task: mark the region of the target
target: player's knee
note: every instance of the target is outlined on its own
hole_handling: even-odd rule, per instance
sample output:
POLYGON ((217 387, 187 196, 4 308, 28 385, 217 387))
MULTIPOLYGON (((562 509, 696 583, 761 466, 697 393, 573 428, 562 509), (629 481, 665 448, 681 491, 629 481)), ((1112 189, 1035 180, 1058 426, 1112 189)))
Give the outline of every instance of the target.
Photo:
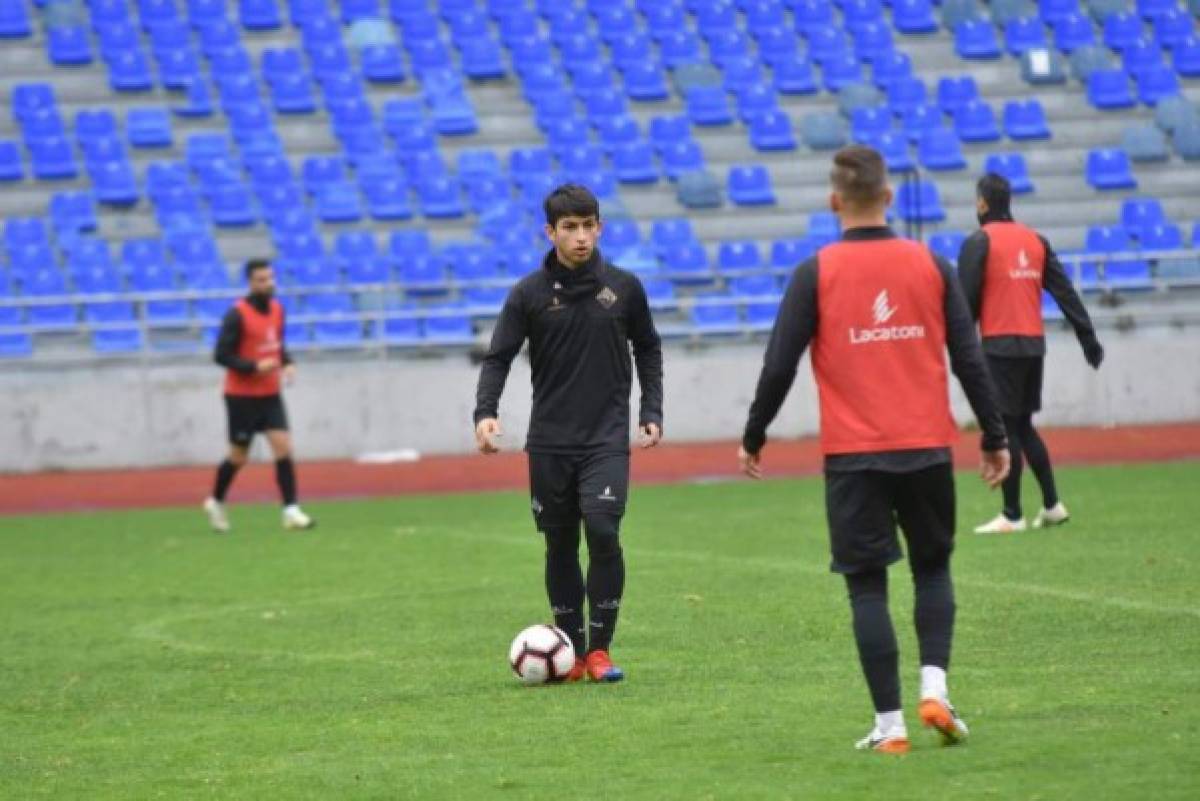
POLYGON ((578 527, 549 527, 543 530, 546 544, 547 559, 552 561, 577 559, 579 541, 579 534, 578 527))
POLYGON ((246 451, 239 449, 233 449, 228 456, 228 461, 236 468, 241 468, 248 462, 248 454, 246 451))
POLYGON ((621 553, 619 534, 620 517, 610 514, 591 514, 585 516, 584 520, 589 556, 592 560, 619 557, 621 553))

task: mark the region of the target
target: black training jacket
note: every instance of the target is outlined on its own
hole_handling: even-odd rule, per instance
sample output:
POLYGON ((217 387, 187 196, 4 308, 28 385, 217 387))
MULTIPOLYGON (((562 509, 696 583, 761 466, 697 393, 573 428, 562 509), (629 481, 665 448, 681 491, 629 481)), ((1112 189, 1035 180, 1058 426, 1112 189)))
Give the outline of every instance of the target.
POLYGON ((636 275, 604 261, 598 249, 587 263, 573 270, 560 265, 551 250, 539 270, 524 277, 511 291, 500 314, 479 376, 474 421, 497 416, 499 402, 512 362, 528 339, 532 373, 532 407, 526 451, 551 453, 628 452, 630 436, 629 403, 632 385, 631 347, 642 391, 638 425, 654 423, 662 427, 662 356, 660 339, 653 322, 644 289, 636 275))

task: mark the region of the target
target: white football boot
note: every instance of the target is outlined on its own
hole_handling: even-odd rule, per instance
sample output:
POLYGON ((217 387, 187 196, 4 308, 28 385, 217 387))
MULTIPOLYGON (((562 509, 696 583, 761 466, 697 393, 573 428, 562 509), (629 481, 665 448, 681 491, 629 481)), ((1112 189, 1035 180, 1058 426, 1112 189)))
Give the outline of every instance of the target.
POLYGON ((289 530, 303 530, 315 528, 316 521, 302 511, 298 505, 293 504, 283 508, 282 515, 282 524, 284 529, 289 530))
POLYGON ((1027 527, 1026 521, 1022 518, 1016 521, 1009 520, 1002 512, 991 520, 974 528, 974 533, 979 534, 1005 534, 1025 531, 1027 527))
POLYGON ((203 504, 203 509, 207 515, 210 526, 216 533, 227 533, 230 529, 230 525, 225 511, 224 504, 212 497, 208 497, 203 504))
POLYGON ((1064 504, 1060 501, 1050 508, 1039 510, 1032 522, 1032 528, 1037 529, 1059 525, 1068 522, 1070 518, 1070 514, 1064 504))

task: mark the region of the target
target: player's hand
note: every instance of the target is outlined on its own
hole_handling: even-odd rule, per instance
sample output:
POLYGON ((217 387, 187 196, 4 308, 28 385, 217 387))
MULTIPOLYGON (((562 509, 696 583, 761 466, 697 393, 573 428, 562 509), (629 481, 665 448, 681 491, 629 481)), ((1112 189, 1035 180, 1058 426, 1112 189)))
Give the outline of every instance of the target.
POLYGON ((738 454, 739 467, 744 474, 753 479, 761 479, 763 475, 761 464, 761 452, 752 454, 746 451, 744 447, 739 447, 738 454))
POLYGON ((1011 467, 1009 450, 1003 449, 982 452, 981 477, 990 489, 994 489, 1001 484, 1008 475, 1011 467))
POLYGON ((280 368, 280 363, 278 359, 272 357, 258 360, 256 364, 257 373, 268 373, 280 368))
POLYGON ((1103 346, 1097 341, 1093 340, 1083 346, 1085 358, 1088 364, 1094 369, 1098 369, 1103 361, 1105 353, 1103 346))
POLYGON ((283 367, 282 372, 282 376, 285 383, 289 385, 294 384, 296 370, 294 364, 288 364, 283 367))
POLYGON ((502 434, 498 420, 494 418, 486 418, 479 421, 476 426, 475 435, 478 449, 481 453, 490 455, 499 452, 500 448, 496 440, 502 436, 502 434))
POLYGON ((655 447, 661 440, 662 436, 661 429, 656 423, 650 422, 641 426, 638 441, 641 448, 645 449, 655 447))

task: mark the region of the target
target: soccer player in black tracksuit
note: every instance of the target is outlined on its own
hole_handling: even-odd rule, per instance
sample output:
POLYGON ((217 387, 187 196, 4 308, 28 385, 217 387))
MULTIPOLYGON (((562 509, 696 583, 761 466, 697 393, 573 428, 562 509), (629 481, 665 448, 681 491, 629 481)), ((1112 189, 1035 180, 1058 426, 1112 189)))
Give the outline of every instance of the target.
POLYGON ((914 618, 920 654, 920 717, 924 725, 936 728, 947 742, 962 741, 968 729, 949 702, 947 678, 956 608, 950 566, 955 530, 955 494, 950 448, 959 436, 949 406, 946 354, 982 429, 982 478, 994 488, 1009 470, 1005 434, 974 327, 950 265, 918 243, 898 238, 886 224, 886 211, 892 198, 882 157, 869 147, 849 146, 834 157, 830 205, 842 221, 843 237, 797 267, 786 291, 770 340, 738 455, 742 470, 759 479, 766 432, 792 386, 802 354, 811 345, 813 370, 820 398, 820 424, 833 572, 843 573, 851 604, 855 640, 876 713, 874 729, 856 745, 859 749, 898 754, 910 749, 901 703, 896 639, 888 607, 888 566, 904 557, 897 539, 897 524, 904 534, 914 586, 914 618))
POLYGON ((629 406, 632 378, 630 344, 642 393, 638 423, 642 448, 656 445, 662 434, 662 354, 643 286, 635 275, 606 262, 595 245, 601 231, 598 202, 587 188, 569 184, 557 188, 545 199, 546 233, 553 245, 539 270, 524 277, 511 291, 500 314, 479 378, 474 418, 477 445, 484 455, 498 452, 498 404, 512 362, 528 338, 533 395, 527 443, 533 516, 546 541, 545 583, 556 625, 569 634, 578 658, 568 680, 620 681, 624 673, 611 662, 609 652, 622 598, 625 572, 619 534, 629 482, 629 406), (586 583, 578 557, 581 521, 589 555, 586 583), (590 632, 585 632, 583 606, 586 597, 590 632))
POLYGON ((979 534, 1005 533, 1026 530, 1020 499, 1022 455, 1027 459, 1042 492, 1043 503, 1032 524, 1034 528, 1065 523, 1070 514, 1058 498, 1049 454, 1031 419, 1040 408, 1045 347, 1041 301, 1043 288, 1051 294, 1074 329, 1088 364, 1098 369, 1105 355, 1085 308, 1048 241, 1033 230, 1014 221, 1010 211, 1011 187, 1004 177, 988 173, 977 183, 977 212, 981 228, 963 243, 958 263, 960 281, 974 319, 978 320, 984 349, 1005 422, 1011 456, 1012 470, 1003 484, 1004 508, 1000 515, 974 529, 979 534))

